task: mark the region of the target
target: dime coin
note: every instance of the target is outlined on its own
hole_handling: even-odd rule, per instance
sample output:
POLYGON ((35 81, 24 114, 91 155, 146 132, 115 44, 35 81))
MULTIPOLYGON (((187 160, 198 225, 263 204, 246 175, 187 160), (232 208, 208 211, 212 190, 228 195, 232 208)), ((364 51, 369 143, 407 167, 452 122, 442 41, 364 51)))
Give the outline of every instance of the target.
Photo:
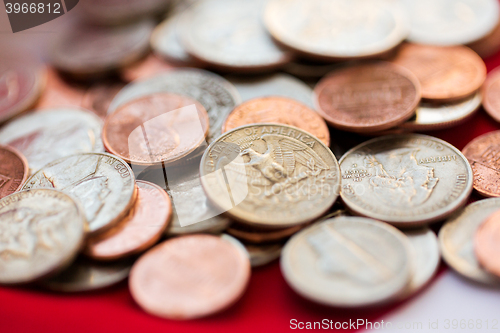
POLYGON ((500 68, 493 70, 489 75, 487 79, 484 84, 482 89, 483 99, 483 104, 484 108, 490 116, 498 122, 500 122, 500 68))
POLYGON ((265 11, 264 19, 268 30, 277 41, 298 52, 311 57, 329 61, 342 59, 370 57, 384 53, 395 47, 405 39, 409 31, 404 12, 394 4, 390 5, 383 1, 363 0, 357 1, 335 0, 312 0, 308 1, 294 0, 274 0, 269 2, 265 11))
POLYGON ((82 153, 64 157, 46 165, 30 177, 23 186, 23 190, 38 188, 55 188, 71 195, 81 203, 89 225, 89 229, 92 234, 105 231, 110 228, 127 214, 135 198, 135 179, 131 169, 125 162, 115 156, 104 153, 82 153))
POLYGON ((101 140, 102 120, 93 114, 83 109, 72 107, 66 108, 44 109, 34 113, 27 114, 14 120, 0 129, 0 143, 12 146, 20 151, 27 159, 31 174, 38 170, 46 164, 59 158, 81 152, 101 152, 105 150, 101 140))
POLYGON ((323 118, 314 111, 303 104, 294 100, 294 99, 276 96, 258 98, 245 102, 236 107, 227 117, 222 129, 223 133, 238 127, 249 124, 264 123, 277 123, 294 126, 310 133, 322 141, 325 145, 329 146, 330 142, 329 130, 323 118))
POLYGON ((280 257, 283 246, 282 244, 252 245, 246 244, 245 247, 250 257, 251 267, 258 267, 266 265, 272 262, 280 257))
POLYGON ((420 85, 415 76, 403 68, 389 63, 381 62, 347 67, 333 72, 318 83, 314 89, 316 108, 325 119, 331 125, 340 129, 355 132, 371 132, 390 128, 405 122, 413 115, 420 100, 420 85))
POLYGON ((38 109, 63 107, 79 107, 82 105, 82 101, 85 90, 81 87, 69 83, 58 74, 56 70, 51 68, 52 69, 47 70, 47 82, 42 94, 36 104, 35 108, 38 109))
POLYGON ((167 9, 171 2, 172 1, 156 0, 127 0, 127 2, 111 0, 89 0, 84 2, 80 6, 83 13, 84 13, 87 20, 101 25, 114 25, 128 23, 139 18, 158 14, 167 9))
POLYGON ((154 77, 129 84, 114 98, 108 110, 108 114, 114 112, 117 108, 130 101, 148 95, 161 92, 168 92, 187 96, 199 101, 207 111, 210 122, 210 128, 209 135, 207 139, 209 143, 211 142, 221 134, 221 128, 224 120, 228 115, 240 101, 239 95, 235 87, 220 76, 203 70, 195 69, 179 69, 170 71, 154 77))
POLYGON ((500 266, 498 258, 499 249, 500 223, 500 215, 499 211, 497 211, 489 216, 477 230, 474 239, 474 243, 475 255, 483 268, 500 278, 500 266))
POLYGON ((181 18, 182 31, 181 39, 187 52, 195 58, 217 69, 230 71, 247 72, 266 71, 280 67, 291 59, 291 55, 274 44, 271 38, 267 33, 261 20, 261 16, 266 0, 247 1, 243 0, 208 0, 199 2, 184 12, 181 18))
POLYGON ((17 191, 22 187, 28 176, 29 172, 28 164, 26 158, 18 151, 12 147, 0 145, 0 199, 9 195, 17 191))
POLYGON ((147 312, 157 316, 173 319, 192 319, 210 315, 226 308, 238 300, 243 293, 248 283, 250 275, 250 263, 248 257, 239 249, 228 241, 216 236, 206 235, 190 235, 172 239, 160 244, 141 257, 134 265, 130 274, 129 285, 131 293, 135 301, 147 312))
POLYGON ((104 83, 100 83, 90 87, 83 96, 81 104, 83 107, 93 112, 101 118, 104 119, 106 118, 108 109, 110 104, 113 99, 120 91, 126 84, 119 82, 106 82, 104 83))
POLYGON ((173 68, 171 65, 159 59, 153 54, 149 54, 146 58, 127 67, 121 70, 121 78, 127 82, 131 82, 137 80, 144 79, 156 76, 160 73, 172 70, 173 68))
POLYGON ((304 225, 300 225, 286 228, 282 228, 273 230, 264 230, 247 227, 245 225, 237 224, 233 224, 225 231, 229 234, 247 243, 259 245, 261 244, 278 242, 288 238, 304 228, 304 225))
POLYGON ((429 136, 413 134, 378 137, 361 144, 347 152, 340 160, 342 179, 341 197, 349 209, 359 215, 372 217, 402 227, 421 225, 441 220, 465 204, 472 190, 473 177, 471 168, 465 157, 454 147, 445 141, 429 136))
POLYGON ((489 216, 500 209, 500 198, 491 198, 478 201, 455 213, 440 230, 439 235, 440 246, 443 258, 449 266, 462 275, 472 280, 487 284, 495 284, 500 285, 500 279, 494 275, 489 273, 481 267, 474 252, 474 237, 478 228, 489 216))
POLYGON ((495 197, 500 196, 500 166, 497 155, 500 151, 500 131, 495 131, 479 136, 472 141, 463 149, 463 153, 467 158, 472 168, 474 176, 474 188, 482 195, 489 197, 495 197))
POLYGON ((416 75, 421 85, 422 98, 429 99, 435 101, 449 101, 467 97, 477 91, 481 86, 486 78, 486 67, 483 60, 473 51, 464 46, 446 47, 418 45, 414 44, 405 44, 401 48, 393 62, 406 68, 416 75))
POLYGON ((170 200, 168 196, 162 188, 154 184, 144 181, 139 180, 136 182, 138 190, 137 197, 133 206, 126 217, 117 225, 113 228, 102 234, 90 238, 87 242, 84 253, 93 259, 104 260, 113 260, 139 253, 155 244, 160 238, 167 226, 170 220, 172 212, 172 208, 170 200))
POLYGON ((149 38, 154 26, 151 21, 140 21, 129 25, 110 28, 106 28, 94 26, 78 26, 73 29, 69 30, 66 34, 53 48, 52 61, 55 67, 62 71, 72 74, 79 77, 84 77, 100 75, 116 70, 132 63, 138 60, 147 53, 149 46, 149 38))
POLYGON ((205 142, 209 127, 209 120, 207 112, 201 104, 191 98, 180 95, 168 93, 156 93, 130 101, 119 108, 107 117, 103 130, 103 142, 108 151, 120 157, 129 163, 136 165, 168 164, 177 161, 191 153, 205 142))
POLYGON ((69 265, 82 246, 86 225, 84 214, 77 203, 69 196, 59 191, 44 189, 18 192, 0 200, 0 284, 27 283, 48 275, 69 265))
POLYGON ((290 126, 274 124, 257 124, 240 127, 225 133, 208 147, 202 158, 200 168, 201 183, 210 201, 223 212, 246 224, 270 228, 282 228, 298 225, 314 220, 326 212, 336 200, 340 183, 339 166, 333 153, 318 139, 303 130, 290 126))
POLYGON ((340 307, 359 307, 382 303, 396 298, 406 287, 411 277, 411 255, 409 242, 403 233, 390 225, 369 219, 357 217, 339 217, 312 226, 295 235, 286 243, 281 256, 281 271, 288 284, 303 297, 322 304, 340 307))
POLYGON ((411 0, 404 0, 402 3, 406 8, 411 20, 411 30, 408 39, 412 42, 423 44, 444 45, 450 45, 467 44, 478 40, 489 34, 495 27, 498 24, 500 9, 496 0, 421 0, 417 1, 411 0))

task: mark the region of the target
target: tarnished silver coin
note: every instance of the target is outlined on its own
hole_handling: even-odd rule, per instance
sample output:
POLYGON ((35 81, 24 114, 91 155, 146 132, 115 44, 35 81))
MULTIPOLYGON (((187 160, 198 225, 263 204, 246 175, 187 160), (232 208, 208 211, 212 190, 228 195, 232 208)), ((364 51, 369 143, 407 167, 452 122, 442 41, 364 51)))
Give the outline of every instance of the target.
POLYGON ((247 224, 268 228, 283 228, 302 224, 313 220, 324 214, 333 204, 337 198, 340 182, 340 171, 336 158, 327 146, 307 132, 291 126, 274 124, 255 124, 240 127, 225 133, 209 146, 202 157, 200 168, 201 183, 209 199, 219 211, 247 224))
POLYGON ((250 257, 250 262, 252 267, 258 267, 266 265, 272 262, 280 257, 283 248, 283 244, 267 244, 257 245, 245 244, 245 247, 250 257))
POLYGON ((471 43, 480 39, 492 32, 498 23, 500 10, 498 0, 403 0, 402 4, 406 7, 407 11, 410 16, 411 30, 408 40, 415 43, 439 45, 454 45, 471 43))
POLYGON ((14 284, 31 282, 55 272, 69 265, 83 245, 84 236, 86 229, 86 222, 84 214, 79 205, 68 195, 58 191, 46 189, 37 189, 37 190, 18 192, 0 200, 0 284, 14 284))
POLYGON ((181 39, 188 53, 213 67, 224 70, 239 71, 264 71, 280 67, 291 59, 290 53, 281 50, 272 40, 266 31, 261 19, 262 13, 266 0, 207 0, 195 4, 182 14, 181 21, 183 28, 181 39))
POLYGON ((108 114, 112 113, 120 106, 134 99, 155 93, 164 92, 169 92, 187 96, 192 98, 201 103, 208 113, 210 125, 209 135, 207 139, 209 143, 220 135, 223 122, 227 116, 240 101, 240 97, 235 87, 226 80, 215 74, 203 70, 195 69, 179 69, 167 72, 148 79, 133 82, 128 85, 118 93, 109 106, 108 114))
POLYGON ((396 299, 410 281, 411 275, 411 255, 409 241, 402 232, 387 224, 366 218, 356 217, 340 217, 322 222, 305 229, 291 238, 286 244, 282 252, 280 265, 282 273, 286 281, 297 293, 310 300, 327 305, 341 307, 357 307, 373 305, 396 299))
POLYGON ((0 129, 0 143, 12 146, 21 151, 28 161, 31 173, 35 172, 48 163, 60 158, 82 152, 104 152, 104 147, 101 138, 101 134, 103 123, 101 119, 94 114, 86 110, 77 108, 57 108, 53 109, 43 109, 37 112, 27 114, 14 120, 0 129))
POLYGON ((105 231, 123 218, 128 212, 135 198, 135 179, 131 169, 124 161, 110 154, 104 153, 81 153, 59 159, 48 164, 31 176, 23 186, 23 190, 39 188, 51 188, 60 190, 71 195, 81 203, 89 225, 89 232, 94 233, 105 231))
POLYGON ((346 153, 341 159, 342 184, 341 197, 348 208, 357 214, 388 222, 399 227, 406 227, 426 224, 444 219, 465 204, 472 190, 473 176, 471 168, 467 160, 460 151, 447 142, 430 136, 413 134, 386 136, 370 140, 355 147, 346 153))
POLYGON ((294 50, 308 56, 325 60, 332 60, 370 57, 386 53, 402 42, 408 34, 409 30, 404 11, 393 3, 381 0, 311 0, 307 1, 297 0, 271 0, 266 7, 264 18, 267 29, 276 40, 294 50))
POLYGON ((474 237, 479 226, 493 213, 500 209, 500 198, 490 198, 475 202, 454 214, 441 229, 439 233, 439 241, 442 255, 446 263, 457 272, 470 279, 482 283, 500 285, 500 279, 482 268, 474 252, 474 237))

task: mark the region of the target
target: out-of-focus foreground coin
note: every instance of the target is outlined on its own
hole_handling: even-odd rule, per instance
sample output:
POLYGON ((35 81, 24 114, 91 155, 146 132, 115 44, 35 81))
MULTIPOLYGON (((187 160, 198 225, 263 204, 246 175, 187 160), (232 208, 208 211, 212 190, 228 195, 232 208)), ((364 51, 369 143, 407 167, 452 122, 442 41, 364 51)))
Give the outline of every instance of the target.
POLYGON ((325 213, 337 199, 340 182, 339 166, 333 153, 318 139, 303 130, 290 126, 274 124, 246 125, 225 133, 209 146, 202 157, 200 168, 201 183, 210 201, 218 208, 239 221, 252 225, 270 228, 282 228, 305 223, 311 221, 325 213))
POLYGON ((499 20, 500 9, 497 0, 404 0, 402 3, 406 8, 411 20, 411 30, 408 40, 415 43, 439 45, 450 45, 467 44, 478 40, 489 34, 495 27, 499 20))
POLYGON ((58 191, 43 189, 20 192, 11 195, 0 200, 0 284, 27 283, 48 275, 69 265, 82 246, 86 225, 85 217, 78 205, 71 197, 58 191))
POLYGON ((269 3, 265 12, 265 23, 269 31, 277 41, 305 55, 326 60, 334 60, 350 58, 361 58, 374 56, 388 51, 400 44, 408 36, 409 28, 403 12, 398 7, 379 0, 362 0, 358 1, 340 0, 311 0, 307 1, 295 0, 274 0, 269 3))
POLYGON ((473 51, 464 46, 446 47, 418 45, 416 44, 404 44, 393 60, 393 62, 410 70, 419 79, 421 86, 422 98, 437 101, 447 101, 460 99, 469 96, 478 90, 481 86, 486 78, 486 67, 483 60, 473 51))
POLYGON ((93 259, 104 260, 113 260, 139 253, 154 245, 160 238, 167 226, 171 218, 172 210, 170 199, 164 190, 158 186, 149 182, 139 180, 136 182, 138 190, 137 197, 133 206, 126 217, 116 226, 104 233, 90 238, 87 242, 84 253, 93 259))
POLYGON ((81 10, 85 17, 88 21, 102 25, 114 25, 126 23, 133 21, 139 18, 151 15, 156 15, 168 8, 172 1, 158 0, 127 0, 127 2, 111 0, 88 0, 80 3, 81 10))
POLYGON ((28 114, 14 120, 0 129, 0 143, 12 146, 19 150, 27 159, 31 175, 48 163, 62 157, 81 152, 104 152, 104 147, 101 140, 102 120, 95 115, 83 109, 75 108, 58 108, 54 109, 45 109, 38 112, 28 114))
POLYGON ((181 36, 182 42, 189 54, 213 67, 224 70, 243 72, 252 72, 265 71, 279 67, 291 60, 291 55, 277 47, 267 33, 261 19, 262 12, 266 1, 262 0, 247 1, 243 0, 206 0, 198 3, 189 8, 180 18, 183 29, 181 36))
POLYGON ((374 63, 343 68, 333 72, 319 82, 314 89, 316 108, 329 124, 340 129, 355 132, 372 132, 387 129, 403 123, 413 115, 420 100, 420 84, 415 76, 404 68, 385 62, 374 63))
POLYGON ((123 105, 107 117, 103 130, 103 142, 107 150, 132 164, 137 165, 169 164, 175 162, 191 153, 204 143, 209 129, 209 119, 205 108, 197 101, 185 96, 168 93, 156 93, 133 100, 123 105))
POLYGON ((115 156, 104 153, 82 153, 59 159, 46 165, 30 177, 23 186, 23 190, 39 188, 52 188, 60 190, 71 195, 81 203, 89 225, 89 232, 94 233, 101 232, 110 228, 127 214, 135 198, 135 179, 131 169, 125 162, 115 156))
POLYGON ((256 98, 238 105, 228 116, 221 131, 225 132, 244 125, 260 123, 276 123, 294 126, 299 128, 313 135, 322 141, 325 145, 329 146, 330 142, 329 130, 323 118, 314 111, 301 103, 294 100, 294 99, 276 96, 256 98))
POLYGON ((29 170, 27 160, 22 154, 12 147, 0 145, 0 199, 9 195, 19 190, 23 185, 29 174, 29 170))
POLYGON ((493 213, 500 209, 500 198, 491 198, 478 201, 455 213, 442 228, 439 233, 439 239, 442 255, 447 264, 456 271, 462 275, 477 282, 500 285, 500 279, 484 270, 480 265, 474 253, 474 237, 479 226, 493 213))
POLYGON ((484 108, 490 116, 498 122, 500 122, 500 67, 488 74, 487 80, 485 82, 482 89, 483 99, 483 104, 484 108))
POLYGON ((441 220, 465 204, 472 190, 473 176, 471 168, 467 160, 460 151, 445 141, 429 136, 413 134, 395 136, 386 136, 370 140, 357 146, 349 151, 341 158, 342 184, 341 197, 348 208, 359 215, 372 217, 402 227, 416 226, 441 220))
POLYGON ((356 307, 373 305, 397 298, 407 285, 411 278, 412 260, 409 241, 402 232, 391 226, 374 220, 357 217, 339 217, 315 225, 302 231, 291 238, 284 247, 281 257, 281 270, 286 281, 296 292, 306 298, 322 304, 341 307, 356 307))
POLYGON ((135 301, 146 311, 154 315, 174 319, 191 319, 206 316, 217 312, 233 304, 243 293, 248 283, 250 275, 250 264, 248 256, 230 242, 220 237, 208 235, 191 235, 171 239, 157 246, 148 252, 135 263, 130 274, 129 284, 131 293, 135 301))
POLYGON ((469 161, 473 171, 474 177, 474 188, 482 195, 489 197, 495 197, 500 196, 500 165, 498 162, 498 155, 500 152, 500 131, 489 132, 474 139, 463 149, 463 153, 469 161))
POLYGON ((239 95, 235 87, 226 80, 215 74, 203 70, 195 69, 177 69, 146 79, 129 84, 116 96, 109 107, 108 114, 112 113, 119 107, 128 102, 147 95, 163 92, 168 92, 182 95, 190 97, 200 102, 204 107, 208 114, 210 122, 210 129, 208 139, 209 143, 220 135, 223 122, 228 115, 240 101, 239 95))
POLYGON ((500 212, 498 211, 489 216, 477 230, 474 239, 474 247, 476 256, 482 267, 498 277, 500 277, 500 264, 498 255, 500 252, 500 212))

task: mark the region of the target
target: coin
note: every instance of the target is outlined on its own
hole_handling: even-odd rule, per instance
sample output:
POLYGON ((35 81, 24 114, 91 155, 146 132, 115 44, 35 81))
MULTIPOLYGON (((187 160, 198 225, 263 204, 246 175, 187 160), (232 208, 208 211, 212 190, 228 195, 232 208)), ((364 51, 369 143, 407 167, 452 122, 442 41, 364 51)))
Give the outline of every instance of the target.
POLYGON ((353 66, 336 70, 319 82, 314 89, 316 109, 325 119, 331 125, 339 129, 356 132, 372 132, 390 128, 405 122, 413 115, 420 100, 420 85, 415 76, 405 69, 386 62, 377 62, 369 64, 353 66))
POLYGON ((464 46, 445 47, 420 45, 414 44, 404 44, 393 61, 393 62, 406 68, 416 75, 421 85, 422 98, 437 101, 447 101, 460 99, 469 96, 478 90, 483 83, 486 77, 486 67, 483 60, 472 50, 464 46))
POLYGON ((500 166, 497 155, 500 148, 500 131, 495 131, 481 135, 473 140, 463 149, 463 153, 467 158, 472 168, 474 177, 474 188, 482 195, 488 197, 495 197, 500 196, 500 181, 499 177, 500 173, 500 166))
POLYGON ((86 20, 102 25, 114 25, 128 23, 139 18, 158 14, 167 9, 172 1, 156 0, 127 0, 127 2, 111 0, 90 0, 84 2, 79 6, 86 20))
POLYGON ((31 176, 23 186, 23 190, 39 188, 51 188, 58 189, 73 196, 81 203, 89 225, 89 231, 93 234, 105 231, 122 219, 128 212, 135 199, 135 179, 131 169, 125 162, 115 156, 104 153, 81 153, 59 159, 48 164, 31 176))
POLYGON ((400 44, 408 35, 409 29, 403 11, 393 4, 389 4, 384 1, 362 0, 357 1, 335 0, 312 0, 308 1, 294 0, 274 0, 269 2, 265 10, 264 19, 267 29, 276 40, 297 52, 310 57, 329 61, 342 59, 370 57, 385 53, 400 44))
POLYGON ((48 163, 62 157, 71 155, 80 152, 101 152, 105 150, 101 140, 102 120, 86 110, 74 107, 69 108, 42 109, 38 112, 27 114, 12 121, 0 129, 0 144, 9 145, 19 150, 27 159, 31 175, 48 163))
POLYGON ((104 260, 113 260, 129 256, 143 251, 155 244, 160 238, 168 225, 172 212, 172 207, 169 197, 161 187, 149 182, 139 180, 136 182, 138 190, 137 197, 133 206, 130 210, 127 216, 114 227, 106 232, 90 238, 87 242, 84 253, 93 259, 104 260))
POLYGON ((302 224, 313 220, 325 213, 335 202, 340 184, 339 169, 335 156, 321 141, 303 130, 290 126, 274 124, 257 124, 242 126, 225 133, 209 146, 202 157, 200 168, 201 183, 210 201, 218 208, 229 216, 246 224, 270 228, 282 228, 302 224))
POLYGON ((203 70, 195 69, 177 69, 154 77, 129 84, 114 98, 108 110, 108 114, 114 112, 117 108, 130 101, 148 95, 161 92, 168 92, 187 96, 199 101, 207 111, 210 122, 210 129, 207 141, 211 142, 220 135, 223 121, 232 110, 240 101, 239 95, 235 87, 220 76, 203 70))
POLYGON ((149 38, 154 26, 151 21, 140 21, 125 26, 111 27, 106 28, 95 26, 77 26, 69 30, 53 48, 52 57, 53 65, 60 70, 82 78, 101 75, 111 72, 137 61, 147 53, 149 46, 149 38))
POLYGON ((457 272, 471 280, 487 284, 495 284, 500 285, 500 279, 494 275, 489 273, 481 267, 474 253, 474 237, 479 226, 493 213, 500 209, 500 198, 491 198, 478 201, 455 213, 440 230, 439 235, 440 246, 443 258, 448 265, 457 272))
POLYGON ((471 49, 475 51, 477 54, 483 58, 486 58, 495 55, 500 49, 500 21, 491 33, 485 37, 479 40, 468 45, 471 49))
POLYGON ((119 108, 107 117, 103 130, 103 141, 107 150, 132 164, 137 165, 169 164, 181 159, 197 149, 205 140, 209 127, 209 120, 207 112, 201 104, 191 98, 180 95, 168 93, 156 93, 130 101, 119 108))
POLYGON ((160 73, 172 70, 173 68, 171 65, 159 59, 154 54, 150 54, 142 60, 126 67, 121 70, 120 75, 123 80, 127 82, 144 79, 156 76, 160 73))
POLYGON ((267 0, 246 1, 242 0, 208 0, 199 2, 183 13, 180 19, 182 27, 181 40, 188 53, 196 59, 206 63, 215 68, 220 70, 244 72, 263 72, 278 68, 289 61, 291 57, 290 53, 284 51, 274 44, 271 38, 267 33, 261 19, 261 13, 267 0))
POLYGON ((290 98, 274 96, 251 99, 237 106, 227 117, 222 128, 223 133, 238 127, 249 124, 264 123, 278 123, 297 127, 313 135, 320 140, 328 147, 330 143, 330 139, 329 130, 323 118, 314 111, 303 104, 290 98))
POLYGON ((473 176, 470 165, 460 151, 447 142, 430 136, 413 134, 386 136, 370 140, 357 146, 346 153, 340 160, 342 179, 341 197, 348 208, 357 214, 388 222, 399 227, 411 227, 441 220, 465 204, 472 190, 473 176))
POLYGON ((274 230, 261 230, 234 223, 227 228, 226 232, 231 235, 247 243, 260 245, 262 244, 278 242, 288 238, 299 231, 304 228, 304 225, 300 225, 286 228, 282 228, 274 230))
POLYGON ((258 267, 266 265, 272 262, 280 257, 283 246, 282 244, 252 245, 246 244, 245 247, 250 256, 251 267, 258 267))
POLYGON ((450 45, 467 44, 478 40, 489 34, 495 27, 499 20, 500 9, 496 0, 421 0, 417 1, 411 0, 404 0, 402 3, 406 8, 411 20, 411 30, 408 39, 409 41, 422 44, 445 45, 450 45))
POLYGON ((489 216, 479 227, 476 232, 474 239, 474 246, 475 254, 482 267, 491 273, 497 275, 495 276, 500 277, 500 267, 498 259, 499 248, 498 244, 500 244, 499 240, 500 228, 499 229, 500 216, 499 211, 497 211, 489 216))
POLYGON ((411 277, 411 260, 410 245, 408 240, 403 233, 390 225, 369 219, 357 217, 339 217, 312 226, 293 236, 286 244, 282 252, 280 264, 283 276, 292 289, 305 298, 322 304, 339 307, 359 307, 382 303, 397 298, 407 285, 411 277))
POLYGON ((18 192, 0 200, 0 284, 7 284, 28 283, 53 273, 69 265, 82 246, 86 225, 84 214, 77 203, 69 196, 59 191, 44 189, 18 192))
POLYGON ((92 86, 86 91, 82 99, 81 106, 93 112, 101 118, 104 119, 106 118, 108 109, 110 104, 113 99, 126 84, 119 82, 102 82, 104 83, 99 83, 92 86))
POLYGON ((491 117, 498 122, 500 122, 500 68, 493 70, 489 75, 482 88, 483 102, 484 109, 491 117))
POLYGON ((237 301, 243 293, 248 283, 250 275, 250 263, 248 257, 239 249, 228 241, 216 236, 206 235, 190 235, 171 239, 155 247, 140 258, 134 265, 130 274, 129 285, 132 296, 137 303, 147 312, 154 315, 171 319, 193 319, 209 315, 220 311, 237 301))
POLYGON ((36 104, 35 108, 38 109, 62 107, 80 107, 82 104, 83 95, 86 91, 81 87, 69 83, 57 73, 55 69, 52 68, 47 71, 47 78, 45 88, 36 104))
POLYGON ((18 151, 12 147, 0 145, 0 199, 18 191, 22 187, 28 176, 29 170, 26 158, 18 151))
POLYGON ((288 63, 283 67, 283 71, 292 75, 300 78, 306 80, 317 80, 340 67, 345 65, 345 63, 328 64, 313 62, 309 62, 301 59, 297 59, 288 63))

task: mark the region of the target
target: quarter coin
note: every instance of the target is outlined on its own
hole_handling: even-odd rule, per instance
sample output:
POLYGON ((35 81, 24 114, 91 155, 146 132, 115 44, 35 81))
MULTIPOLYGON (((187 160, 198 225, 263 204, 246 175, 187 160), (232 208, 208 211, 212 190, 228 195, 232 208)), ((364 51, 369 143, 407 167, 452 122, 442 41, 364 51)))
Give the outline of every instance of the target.
POLYGON ((18 191, 23 185, 29 174, 28 164, 26 158, 18 151, 12 147, 0 145, 0 199, 18 191))
POLYGON ((493 70, 489 75, 482 88, 483 102, 484 108, 489 115, 498 122, 500 122, 500 68, 493 70))
POLYGON ((499 238, 500 234, 500 215, 499 211, 497 211, 489 216, 479 227, 476 232, 474 239, 474 247, 476 256, 482 267, 484 267, 487 271, 500 277, 500 266, 498 258, 498 253, 500 253, 499 243, 500 244, 499 238))

